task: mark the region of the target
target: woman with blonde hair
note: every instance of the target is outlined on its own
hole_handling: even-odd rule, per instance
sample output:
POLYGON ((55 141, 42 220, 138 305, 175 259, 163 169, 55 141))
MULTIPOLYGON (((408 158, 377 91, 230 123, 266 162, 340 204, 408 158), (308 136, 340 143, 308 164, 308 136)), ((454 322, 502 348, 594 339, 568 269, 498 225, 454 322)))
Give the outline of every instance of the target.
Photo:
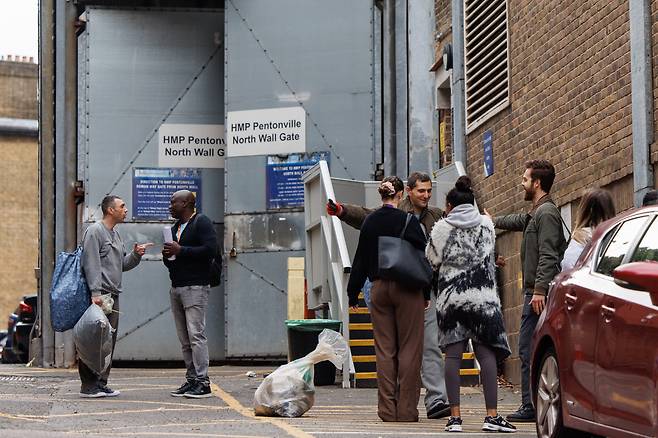
POLYGON ((420 374, 423 348, 424 312, 429 305, 429 290, 420 290, 396 280, 382 277, 379 267, 379 236, 400 237, 412 244, 419 251, 424 251, 426 239, 419 222, 414 215, 405 213, 397 208, 405 188, 399 177, 385 177, 378 189, 383 206, 369 214, 362 225, 347 289, 350 306, 355 310, 358 306, 358 295, 367 276, 372 282, 370 309, 372 319, 377 366, 378 414, 383 421, 400 422, 418 421, 418 405, 421 382, 420 374))
POLYGON ((598 188, 589 189, 584 192, 578 207, 575 226, 568 246, 565 252, 561 265, 562 271, 573 268, 584 248, 591 240, 594 229, 601 223, 607 221, 615 216, 615 207, 610 193, 606 190, 598 188))

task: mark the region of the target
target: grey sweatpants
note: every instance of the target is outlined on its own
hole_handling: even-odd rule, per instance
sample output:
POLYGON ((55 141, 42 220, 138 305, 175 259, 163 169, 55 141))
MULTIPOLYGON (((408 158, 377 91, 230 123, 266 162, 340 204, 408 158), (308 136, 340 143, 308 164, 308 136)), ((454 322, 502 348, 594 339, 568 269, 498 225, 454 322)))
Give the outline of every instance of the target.
POLYGON ((206 311, 210 286, 195 286, 171 287, 170 292, 171 308, 175 323, 178 337, 182 347, 183 358, 186 366, 186 380, 193 381, 209 382, 208 374, 209 356, 205 327, 206 311))
POLYGON ((422 365, 421 374, 422 384, 426 391, 424 402, 427 411, 439 403, 447 404, 447 400, 445 380, 445 363, 439 345, 439 338, 436 307, 436 295, 432 294, 432 301, 429 307, 425 312, 424 317, 424 339, 422 365))

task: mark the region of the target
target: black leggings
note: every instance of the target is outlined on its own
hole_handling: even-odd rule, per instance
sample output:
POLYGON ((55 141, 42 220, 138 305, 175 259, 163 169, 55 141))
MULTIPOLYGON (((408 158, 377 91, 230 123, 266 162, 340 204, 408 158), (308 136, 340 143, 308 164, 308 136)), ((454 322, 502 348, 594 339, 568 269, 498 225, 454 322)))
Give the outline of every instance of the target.
MULTIPOLYGON (((491 348, 485 345, 473 342, 476 357, 480 365, 480 373, 484 391, 485 405, 487 409, 497 409, 497 365, 495 353, 491 348)), ((460 406, 460 371, 462 355, 466 348, 467 340, 459 342, 447 345, 444 349, 446 354, 445 365, 445 380, 448 398, 449 402, 451 406, 460 406)))

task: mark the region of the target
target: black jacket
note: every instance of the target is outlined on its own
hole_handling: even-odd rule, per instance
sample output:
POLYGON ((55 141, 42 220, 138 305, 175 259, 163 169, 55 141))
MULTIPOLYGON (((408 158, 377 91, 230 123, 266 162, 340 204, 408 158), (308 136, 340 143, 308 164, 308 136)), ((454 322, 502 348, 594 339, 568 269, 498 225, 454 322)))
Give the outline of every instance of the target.
POLYGON ((181 251, 172 262, 163 257, 164 263, 169 270, 170 277, 173 287, 177 287, 209 284, 210 264, 216 253, 217 247, 217 239, 215 230, 210 219, 203 214, 197 214, 192 217, 180 236, 180 242, 175 238, 180 224, 178 220, 171 228, 173 238, 181 245, 181 251))
MULTIPOLYGON (((400 236, 408 214, 396 208, 382 207, 367 216, 361 227, 358 245, 351 272, 347 289, 350 307, 358 303, 358 295, 367 277, 372 281, 378 280, 378 236, 400 236)), ((426 243, 426 239, 418 221, 413 215, 405 232, 404 239, 408 241, 419 250, 424 251, 426 243)), ((429 288, 424 293, 426 299, 429 299, 429 288)))

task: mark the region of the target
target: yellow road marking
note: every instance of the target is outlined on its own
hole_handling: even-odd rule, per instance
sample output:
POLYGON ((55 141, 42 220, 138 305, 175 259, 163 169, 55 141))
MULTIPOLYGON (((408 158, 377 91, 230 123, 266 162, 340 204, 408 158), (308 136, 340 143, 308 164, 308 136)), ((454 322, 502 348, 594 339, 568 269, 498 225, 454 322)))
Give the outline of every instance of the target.
POLYGON ((351 347, 352 346, 374 346, 374 339, 350 339, 349 343, 351 347))
MULTIPOLYGON (((152 428, 166 427, 207 426, 228 423, 254 423, 258 420, 242 419, 220 419, 222 420, 217 420, 205 422, 177 423, 151 424, 145 425, 137 425, 114 427, 107 427, 103 429, 104 432, 124 430, 127 429, 152 428)), ((98 433, 98 429, 89 429, 87 430, 76 430, 77 433, 98 433)))
POLYGON ((349 325, 349 329, 352 330, 358 331, 359 330, 373 330, 373 326, 372 323, 350 323, 349 325))
POLYGON ((376 362, 376 356, 374 355, 365 355, 361 356, 353 356, 353 362, 358 363, 359 363, 370 362, 368 363, 376 362))
POLYGON ((217 384, 211 383, 211 388, 216 395, 220 398, 231 408, 242 415, 248 418, 252 418, 269 423, 279 428, 296 438, 313 438, 311 435, 293 426, 282 420, 269 417, 265 417, 255 416, 253 411, 242 406, 240 402, 227 392, 220 388, 217 384))
MULTIPOLYGON (((136 404, 151 404, 177 407, 192 408, 197 408, 209 410, 226 410, 231 408, 223 406, 206 405, 190 403, 191 404, 184 403, 162 402, 138 400, 126 400, 119 397, 107 398, 102 398, 102 404, 118 403, 123 404, 129 403, 136 404)), ((12 398, 12 401, 16 401, 39 402, 48 403, 57 401, 70 403, 73 402, 87 403, 98 402, 100 399, 77 398, 77 397, 65 398, 32 398, 28 397, 12 398)))
POLYGON ((0 418, 5 418, 19 420, 23 421, 25 420, 30 421, 41 422, 45 422, 47 421, 43 419, 26 417, 21 415, 16 415, 8 414, 0 412, 0 418))

